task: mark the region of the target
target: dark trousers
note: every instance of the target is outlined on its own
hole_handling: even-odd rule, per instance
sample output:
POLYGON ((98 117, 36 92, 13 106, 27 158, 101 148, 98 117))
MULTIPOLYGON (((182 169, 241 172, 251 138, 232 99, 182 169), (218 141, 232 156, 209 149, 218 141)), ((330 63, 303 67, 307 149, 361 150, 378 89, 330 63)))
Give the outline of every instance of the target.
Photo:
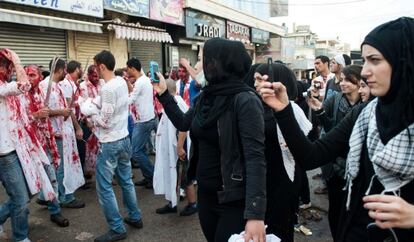
POLYGON ((208 242, 227 242, 232 234, 238 234, 244 231, 246 221, 243 216, 245 205, 243 200, 221 204, 218 203, 217 191, 206 191, 199 187, 198 192, 198 196, 199 218, 202 231, 208 242))
POLYGON ((309 183, 307 175, 306 170, 302 169, 301 168, 299 173, 300 177, 300 182, 301 182, 299 190, 299 197, 303 204, 307 204, 310 203, 310 194, 309 183))
POLYGON ((343 179, 336 176, 330 178, 327 182, 328 193, 329 205, 328 217, 331 233, 333 238, 336 238, 337 227, 338 227, 340 215, 345 197, 345 191, 342 191, 346 184, 346 181, 343 179))
POLYGON ((79 121, 79 124, 83 131, 83 136, 83 140, 80 140, 79 139, 75 140, 77 141, 77 145, 79 156, 81 162, 82 168, 84 171, 86 152, 86 143, 83 141, 84 139, 86 142, 89 137, 90 137, 92 133, 91 131, 83 121, 79 121))

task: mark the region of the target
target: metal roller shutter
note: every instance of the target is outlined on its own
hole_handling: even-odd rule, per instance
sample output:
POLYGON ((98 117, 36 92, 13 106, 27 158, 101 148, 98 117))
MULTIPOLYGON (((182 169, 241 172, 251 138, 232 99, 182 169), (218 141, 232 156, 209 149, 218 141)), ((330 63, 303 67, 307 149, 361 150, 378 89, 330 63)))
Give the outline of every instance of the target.
POLYGON ((11 24, 2 22, 0 25, 0 48, 9 48, 15 51, 19 56, 23 65, 33 64, 45 66, 47 69, 51 59, 56 55, 66 60, 67 55, 66 46, 66 34, 64 30, 33 26, 16 24, 11 24))
POLYGON ((134 40, 130 41, 129 40, 130 49, 130 53, 129 57, 132 58, 134 57, 138 59, 141 63, 142 67, 145 72, 149 72, 149 62, 152 61, 156 61, 159 65, 159 69, 162 74, 164 69, 162 63, 162 44, 157 42, 137 41, 132 41, 134 40))
POLYGON ((191 47, 192 46, 179 46, 178 50, 179 52, 179 57, 181 58, 185 58, 189 60, 192 66, 196 66, 195 65, 197 62, 197 51, 192 50, 191 47))
POLYGON ((104 50, 110 50, 109 37, 108 31, 102 34, 98 34, 85 32, 75 32, 75 37, 76 60, 78 61, 84 66, 88 60, 88 65, 93 64, 93 57, 101 51, 104 50))

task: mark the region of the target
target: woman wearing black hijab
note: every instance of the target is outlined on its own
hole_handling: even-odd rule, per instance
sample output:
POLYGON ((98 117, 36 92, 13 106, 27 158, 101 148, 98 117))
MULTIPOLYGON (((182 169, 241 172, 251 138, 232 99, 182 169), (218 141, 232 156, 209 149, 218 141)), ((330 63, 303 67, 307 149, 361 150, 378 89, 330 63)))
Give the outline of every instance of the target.
MULTIPOLYGON (((262 102, 264 111, 265 133, 265 153, 267 173, 266 173, 267 205, 265 222, 267 226, 266 232, 269 234, 274 234, 280 238, 283 242, 294 242, 294 224, 298 203, 299 179, 298 166, 290 166, 286 167, 284 162, 280 145, 280 141, 278 137, 277 122, 273 115, 272 109, 262 102), (293 171, 288 171, 288 167, 294 169, 293 171), (291 178, 287 173, 290 172, 291 178)), ((267 64, 256 64, 252 66, 249 73, 245 79, 246 84, 254 88, 254 75, 256 72, 262 75, 267 75, 271 72, 272 81, 282 83, 286 86, 289 100, 296 100, 298 90, 296 84, 296 78, 293 72, 283 64, 279 63, 272 63, 271 65, 267 64)), ((306 119, 305 115, 302 116, 306 119)))
POLYGON ((172 96, 167 92, 162 75, 158 75, 161 80, 159 85, 154 85, 154 89, 159 93, 158 97, 172 123, 181 131, 190 131, 195 152, 198 156, 197 174, 199 215, 201 227, 206 238, 210 242, 227 242, 231 235, 246 231, 245 238, 263 242, 265 238, 264 220, 266 207, 266 165, 264 155, 264 132, 263 109, 259 97, 242 81, 251 66, 251 60, 242 43, 218 38, 207 40, 204 47, 203 68, 207 86, 203 88, 194 106, 186 113, 182 113, 177 106, 172 96))
POLYGON ((343 203, 339 224, 335 241, 356 242, 361 241, 413 241, 414 235, 413 222, 408 222, 414 218, 412 214, 414 201, 414 122, 414 22, 412 18, 403 17, 379 26, 369 33, 362 44, 362 56, 365 61, 362 73, 371 89, 371 93, 377 97, 366 105, 354 108, 339 124, 322 138, 312 143, 301 133, 293 116, 284 86, 279 83, 270 83, 265 81, 265 77, 257 77, 258 90, 261 94, 264 101, 276 111, 275 116, 295 159, 309 169, 323 165, 335 157, 348 154, 347 159, 346 177, 347 181, 347 196, 343 203), (411 211, 411 216, 399 213, 400 210, 411 211), (395 208, 390 208, 389 203, 395 204, 395 208), (365 196, 369 194, 380 194, 382 195, 365 196))

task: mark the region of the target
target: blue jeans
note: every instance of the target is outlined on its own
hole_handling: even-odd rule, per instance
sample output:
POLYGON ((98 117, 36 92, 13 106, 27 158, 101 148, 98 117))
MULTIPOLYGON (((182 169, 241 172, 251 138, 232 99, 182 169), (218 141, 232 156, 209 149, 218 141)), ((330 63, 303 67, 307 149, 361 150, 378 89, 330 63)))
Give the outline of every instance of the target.
POLYGON ((131 155, 131 144, 128 136, 117 141, 106 143, 100 143, 100 150, 98 154, 96 168, 96 187, 99 203, 104 213, 106 220, 109 225, 110 229, 118 233, 126 232, 113 189, 112 182, 113 176, 116 175, 118 183, 122 190, 122 196, 123 204, 127 211, 130 219, 137 221, 141 219, 141 212, 138 207, 135 189, 131 176, 132 176, 131 165, 130 161, 131 155))
POLYGON ((0 224, 4 224, 7 219, 11 216, 11 224, 13 232, 13 240, 18 241, 26 239, 28 236, 28 218, 29 210, 27 206, 29 199, 29 194, 24 175, 18 158, 16 152, 0 158, 0 179, 9 197, 9 199, 4 203, 0 205, 0 224))
POLYGON ((65 188, 63 184, 64 176, 64 163, 63 144, 61 139, 56 139, 56 142, 61 159, 60 162, 59 166, 57 170, 56 176, 58 183, 58 189, 59 193, 58 195, 58 199, 61 204, 66 204, 71 202, 75 200, 74 194, 66 194, 65 192, 65 188))
POLYGON ((155 129, 156 121, 157 120, 153 119, 146 122, 136 123, 133 132, 132 139, 133 155, 132 153, 133 160, 137 162, 140 168, 145 179, 152 182, 154 170, 154 166, 146 153, 146 145, 149 139, 151 134, 151 130, 155 129))

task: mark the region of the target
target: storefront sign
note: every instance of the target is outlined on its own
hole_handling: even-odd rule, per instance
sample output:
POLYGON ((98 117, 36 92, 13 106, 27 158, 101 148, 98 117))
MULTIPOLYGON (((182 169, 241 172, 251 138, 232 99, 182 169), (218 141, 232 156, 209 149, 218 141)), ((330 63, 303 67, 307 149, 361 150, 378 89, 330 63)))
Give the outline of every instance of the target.
POLYGON ((220 37, 225 38, 225 28, 226 30, 225 21, 222 19, 216 18, 206 14, 193 11, 186 11, 186 34, 187 38, 191 38, 196 39, 205 40, 216 37, 220 37))
POLYGON ((149 1, 147 0, 104 0, 104 7, 105 9, 117 12, 123 13, 127 15, 149 18, 149 1))
POLYGON ((86 15, 96 17, 103 18, 103 4, 102 0, 75 0, 71 1, 67 0, 2 0, 2 1, 32 6, 51 9, 59 11, 69 12, 77 14, 86 15))
POLYGON ((168 1, 162 0, 151 0, 150 3, 150 19, 151 19, 172 24, 184 26, 184 11, 183 9, 185 0, 172 0, 168 1))
POLYGON ((231 40, 235 40, 240 41, 247 44, 250 43, 250 28, 247 26, 230 21, 227 20, 227 38, 231 40))
POLYGON ((252 42, 254 43, 263 44, 267 44, 269 40, 269 32, 254 28, 252 28, 252 42))

